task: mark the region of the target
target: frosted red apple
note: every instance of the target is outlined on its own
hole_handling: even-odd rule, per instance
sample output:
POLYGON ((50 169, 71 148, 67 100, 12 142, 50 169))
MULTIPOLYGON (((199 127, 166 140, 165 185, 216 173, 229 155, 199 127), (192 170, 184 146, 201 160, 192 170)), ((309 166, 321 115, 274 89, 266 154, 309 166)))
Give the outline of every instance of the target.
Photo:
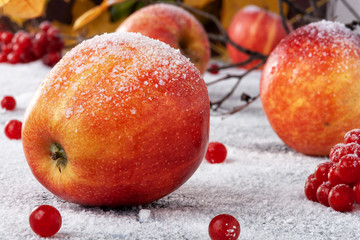
MULTIPOLYGON (((268 55, 287 34, 282 24, 282 21, 280 15, 274 13, 258 7, 257 6, 249 5, 239 10, 233 17, 227 30, 230 39, 240 46, 246 49, 268 55)), ((238 63, 246 61, 249 59, 249 55, 236 49, 233 45, 227 43, 227 48, 230 59, 234 63, 238 63)), ((259 64, 261 60, 255 60, 247 64, 239 67, 246 69, 250 69, 259 64)), ((288 22, 288 26, 290 30, 292 29, 291 25, 288 22)))
POLYGON ((360 86, 360 40, 357 35, 342 24, 328 21, 320 21, 295 30, 278 45, 268 58, 261 77, 260 90, 261 99, 265 113, 273 129, 288 146, 299 152, 310 155, 328 155, 332 146, 342 141, 345 133, 349 130, 360 127, 360 100, 359 96, 360 86))
POLYGON ((37 180, 54 194, 68 201, 86 205, 105 206, 134 205, 150 203, 172 192, 185 182, 195 171, 203 159, 208 142, 209 126, 209 100, 206 86, 195 66, 178 51, 163 43, 135 33, 113 33, 100 36, 84 42, 73 49, 54 67, 38 89, 27 110, 23 127, 23 147, 28 164, 37 180))
POLYGON ((131 15, 121 24, 117 30, 123 32, 137 32, 149 37, 165 42, 174 48, 178 49, 194 63, 201 73, 204 73, 207 67, 210 57, 210 44, 206 32, 200 22, 195 17, 185 10, 179 7, 169 4, 159 3, 161 4, 155 4, 142 8, 131 15))

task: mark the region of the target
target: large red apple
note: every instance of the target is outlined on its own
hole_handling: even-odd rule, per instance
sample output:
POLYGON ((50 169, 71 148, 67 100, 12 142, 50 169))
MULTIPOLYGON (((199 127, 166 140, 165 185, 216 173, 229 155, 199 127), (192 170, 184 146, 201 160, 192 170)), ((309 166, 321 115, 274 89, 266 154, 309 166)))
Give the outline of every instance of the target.
MULTIPOLYGON (((249 5, 239 10, 233 17, 227 30, 230 39, 238 45, 246 49, 260 53, 268 56, 276 46, 287 34, 282 24, 282 21, 280 15, 274 13, 253 5, 249 5)), ((228 54, 233 64, 244 62, 249 59, 249 55, 237 49, 232 44, 227 44, 228 54)), ((240 66, 241 68, 250 69, 259 64, 261 60, 255 60, 247 64, 240 66)), ((289 30, 292 30, 292 26, 288 23, 289 30)))
POLYGON ((146 204, 165 196, 179 187, 193 174, 203 159, 208 140, 209 128, 209 100, 206 86, 197 68, 178 51, 163 43, 135 33, 114 33, 98 36, 82 43, 67 53, 53 69, 39 87, 26 112, 22 131, 23 147, 27 161, 36 179, 54 194, 68 201, 86 205, 101 206, 112 206, 146 204))
POLYGON ((261 77, 260 90, 261 99, 265 113, 273 129, 288 146, 302 153, 310 155, 328 155, 332 146, 343 141, 344 134, 349 130, 360 127, 360 38, 342 24, 328 21, 320 21, 297 29, 284 39, 280 43, 271 54, 266 63, 261 77))
POLYGON ((210 57, 210 44, 206 32, 200 22, 195 17, 185 10, 179 7, 169 4, 158 3, 142 8, 131 15, 118 27, 117 31, 134 32, 138 32, 144 35, 164 42, 176 49, 178 49, 194 63, 201 73, 204 73, 207 67, 210 57))

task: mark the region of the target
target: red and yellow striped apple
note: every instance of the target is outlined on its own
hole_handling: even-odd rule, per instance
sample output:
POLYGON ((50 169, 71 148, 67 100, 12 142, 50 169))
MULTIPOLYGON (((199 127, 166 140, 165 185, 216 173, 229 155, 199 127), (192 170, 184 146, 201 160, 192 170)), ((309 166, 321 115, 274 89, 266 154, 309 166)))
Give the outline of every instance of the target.
POLYGON ((286 144, 295 150, 308 155, 328 155, 332 146, 343 141, 343 137, 347 131, 360 127, 360 39, 357 35, 342 24, 328 21, 319 21, 294 30, 291 34, 282 40, 269 57, 262 73, 260 85, 260 93, 264 111, 273 129, 286 144))
POLYGON ((137 32, 149 37, 165 42, 176 49, 180 49, 181 53, 188 57, 202 73, 204 73, 210 59, 210 44, 206 32, 201 23, 191 14, 182 8, 169 4, 159 3, 143 7, 131 15, 118 27, 117 31, 126 32, 137 32))
MULTIPOLYGON (((274 13, 253 5, 249 5, 239 10, 233 17, 227 30, 227 32, 231 40, 238 45, 246 49, 266 55, 270 54, 283 37, 284 38, 287 34, 282 24, 282 21, 280 15, 274 13)), ((249 59, 249 55, 236 49, 234 46, 228 43, 227 48, 228 54, 233 64, 244 62, 249 59)), ((259 64, 261 60, 254 60, 240 67, 246 69, 250 69, 259 64)), ((292 26, 288 23, 289 30, 292 30, 292 26)))
POLYGON ((65 55, 41 84, 27 109, 23 126, 23 147, 26 158, 31 170, 38 181, 54 194, 65 200, 85 205, 96 206, 113 206, 146 204, 165 196, 179 187, 193 174, 203 159, 208 142, 209 126, 209 100, 206 86, 197 68, 178 51, 163 43, 135 33, 113 33, 99 36, 83 42, 65 55))

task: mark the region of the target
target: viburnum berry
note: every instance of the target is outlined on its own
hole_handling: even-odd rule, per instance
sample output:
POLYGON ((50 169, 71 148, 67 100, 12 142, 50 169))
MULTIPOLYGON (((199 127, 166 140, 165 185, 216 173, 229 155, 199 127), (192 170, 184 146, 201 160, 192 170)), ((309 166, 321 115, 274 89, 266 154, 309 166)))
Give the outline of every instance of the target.
POLYGON ((352 130, 347 132, 344 137, 344 141, 346 144, 351 143, 355 143, 360 144, 360 129, 354 129, 352 130))
POLYGON ((340 179, 338 172, 338 164, 334 164, 329 170, 328 177, 328 181, 334 186, 340 184, 345 183, 344 181, 340 179))
POLYGON ((218 74, 219 72, 219 68, 218 64, 214 63, 210 65, 209 70, 208 68, 209 73, 214 74, 218 74))
POLYGON ((354 196, 355 200, 359 205, 360 203, 360 182, 357 182, 353 187, 354 196))
POLYGON ((62 218, 60 213, 57 209, 52 206, 48 205, 41 205, 37 207, 31 212, 31 213, 29 217, 29 223, 32 230, 38 235, 42 237, 48 237, 52 236, 58 232, 61 227, 62 223, 62 218))
POLYGON ((42 62, 46 65, 51 67, 55 65, 61 58, 61 53, 59 52, 52 52, 45 54, 42 58, 42 62))
POLYGON ((2 43, 7 44, 11 42, 13 37, 13 33, 8 31, 5 31, 4 33, 3 31, 0 37, 1 42, 4 42, 2 43))
POLYGON ((15 101, 14 97, 10 96, 5 96, 1 101, 1 107, 7 110, 14 110, 16 106, 16 99, 15 101))
POLYGON ((14 52, 12 52, 8 54, 7 57, 7 61, 12 64, 16 64, 20 62, 20 56, 14 52))
POLYGON ((333 186, 329 181, 325 181, 327 182, 323 182, 318 188, 316 193, 317 199, 321 204, 328 207, 330 206, 328 201, 328 197, 329 193, 331 190, 333 186))
POLYGON ((340 159, 338 166, 338 174, 341 180, 342 180, 347 183, 353 183, 360 180, 360 159, 357 155, 353 154, 347 154, 340 159))
POLYGON ((49 21, 44 21, 40 23, 39 28, 40 30, 46 33, 48 30, 52 25, 49 21))
POLYGON ((318 180, 315 176, 315 174, 310 174, 307 179, 305 183, 304 191, 305 195, 309 200, 317 202, 318 200, 316 195, 317 193, 318 188, 322 183, 322 181, 318 180))
POLYGON ((347 211, 351 211, 354 201, 354 196, 353 189, 349 186, 345 184, 340 184, 335 186, 334 186, 329 193, 329 197, 328 198, 329 204, 334 210, 343 212, 347 211))
POLYGON ((328 174, 329 170, 334 163, 329 161, 321 163, 316 167, 315 174, 314 172, 316 178, 322 182, 324 182, 328 180, 328 174))
POLYGON ((210 142, 208 145, 207 151, 205 157, 206 160, 210 163, 221 163, 225 161, 227 154, 227 150, 224 144, 223 144, 219 142, 210 142))
POLYGON ((21 139, 21 134, 22 122, 17 120, 10 120, 5 126, 5 127, 4 131, 6 136, 10 139, 21 139))
POLYGON ((211 240, 235 240, 239 237, 241 229, 240 230, 240 225, 237 219, 234 217, 230 215, 226 214, 220 214, 213 218, 209 224, 208 230, 211 240))
POLYGON ((331 148, 329 155, 330 160, 335 163, 339 161, 340 159, 338 155, 339 155, 341 149, 345 147, 345 144, 343 143, 339 143, 335 145, 331 148))
POLYGON ((349 144, 345 144, 343 147, 339 147, 339 148, 333 155, 331 159, 331 161, 336 162, 334 163, 339 162, 342 157, 348 154, 355 154, 359 156, 360 156, 360 145, 356 143, 347 143, 349 144))

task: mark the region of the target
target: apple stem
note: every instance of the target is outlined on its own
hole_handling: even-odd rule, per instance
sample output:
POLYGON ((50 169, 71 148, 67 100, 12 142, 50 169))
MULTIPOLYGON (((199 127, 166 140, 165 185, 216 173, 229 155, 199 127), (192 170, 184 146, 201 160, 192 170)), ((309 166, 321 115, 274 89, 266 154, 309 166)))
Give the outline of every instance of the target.
POLYGON ((56 165, 59 170, 60 174, 62 171, 61 169, 65 167, 67 163, 67 157, 64 148, 58 143, 52 143, 50 149, 50 155, 52 160, 56 161, 56 165))

